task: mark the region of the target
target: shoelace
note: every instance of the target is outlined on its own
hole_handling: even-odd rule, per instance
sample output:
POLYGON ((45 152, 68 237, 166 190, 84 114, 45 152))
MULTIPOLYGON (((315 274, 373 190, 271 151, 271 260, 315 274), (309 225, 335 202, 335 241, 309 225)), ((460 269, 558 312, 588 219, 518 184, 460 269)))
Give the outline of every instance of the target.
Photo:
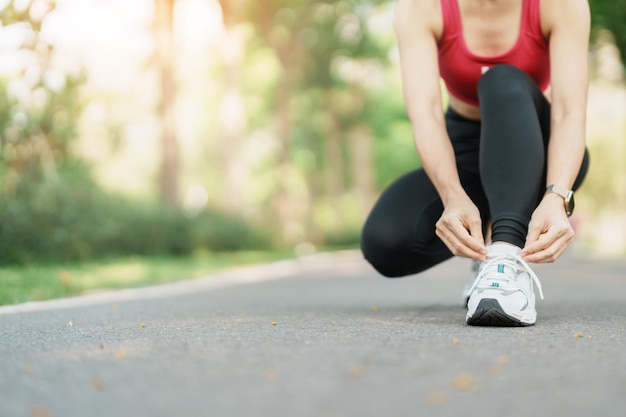
MULTIPOLYGON (((487 261, 481 265, 476 279, 467 294, 468 296, 476 289, 486 273, 488 271, 495 265, 502 264, 511 268, 516 271, 522 271, 528 274, 536 285, 541 299, 544 299, 540 280, 527 263, 518 255, 503 255, 500 254, 496 255, 487 255, 487 261)), ((508 281, 510 279, 504 278, 508 281)))

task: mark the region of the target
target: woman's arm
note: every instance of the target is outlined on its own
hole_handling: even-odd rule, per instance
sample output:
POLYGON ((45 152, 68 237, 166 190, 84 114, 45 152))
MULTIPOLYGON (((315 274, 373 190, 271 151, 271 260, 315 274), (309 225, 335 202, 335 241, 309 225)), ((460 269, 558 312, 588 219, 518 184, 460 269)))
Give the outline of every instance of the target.
MULTIPOLYGON (((547 185, 554 184, 571 189, 580 169, 585 150, 587 92, 588 88, 588 44, 590 29, 590 14, 587 0, 552 0, 543 4, 550 30, 549 40, 550 48, 552 90, 551 133, 547 157, 547 185)), ((573 238, 573 231, 567 218, 562 197, 554 193, 546 194, 532 216, 526 246, 521 254, 529 262, 552 262, 559 257, 573 238)))
POLYGON ((437 41, 435 34, 437 22, 435 16, 441 16, 438 0, 398 0, 395 16, 395 29, 399 47, 404 97, 408 114, 412 124, 415 143, 422 165, 438 192, 444 204, 444 212, 437 225, 437 234, 454 254, 482 260, 486 252, 483 239, 479 212, 462 187, 459 179, 454 152, 446 131, 443 113, 438 65, 437 41))

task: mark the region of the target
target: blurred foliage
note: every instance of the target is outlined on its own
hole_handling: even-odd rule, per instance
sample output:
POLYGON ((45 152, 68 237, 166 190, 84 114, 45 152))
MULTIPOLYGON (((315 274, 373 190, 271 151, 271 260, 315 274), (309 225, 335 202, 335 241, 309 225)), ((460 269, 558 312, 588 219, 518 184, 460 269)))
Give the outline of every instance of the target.
MULTIPOLYGON (((203 97, 204 131, 192 133, 206 138, 194 155, 200 167, 186 183, 201 183, 207 190, 208 205, 194 211, 159 206, 152 194, 139 201, 105 191, 93 180, 91 171, 73 149, 81 139, 78 127, 88 99, 82 89, 90 81, 88 73, 69 73, 55 66, 55 47, 39 37, 43 22, 56 6, 53 0, 8 0, 0 13, 2 28, 18 25, 23 35, 18 52, 20 67, 0 84, 0 263, 24 263, 58 260, 83 260, 102 257, 155 254, 184 255, 199 251, 254 249, 311 242, 316 245, 346 246, 358 244, 361 224, 379 191, 400 175, 419 166, 401 92, 391 20, 393 2, 386 0, 218 0, 224 14, 224 39, 206 53, 212 84, 203 97), (239 109, 233 120, 224 120, 223 110, 239 109), (230 206, 227 195, 236 197, 230 206)), ((593 27, 610 29, 624 58, 626 45, 626 0, 591 0, 593 27)), ((116 121, 116 131, 124 132, 124 121, 116 121)))
POLYGON ((616 45, 620 51, 622 60, 626 60, 626 0, 590 0, 591 13, 593 26, 597 29, 602 28, 611 31, 614 37, 616 45))
POLYGON ((251 249, 259 249, 268 248, 272 246, 269 232, 259 227, 253 228, 240 218, 214 210, 206 209, 198 213, 193 214, 187 221, 190 228, 189 234, 189 238, 194 251, 235 251, 251 249))
POLYGON ((156 203, 142 203, 105 192, 96 186, 82 165, 63 165, 58 167, 58 181, 33 181, 27 178, 19 181, 11 194, 0 200, 0 264, 24 264, 46 261, 70 261, 133 255, 189 255, 197 251, 223 251, 266 248, 271 243, 259 230, 253 229, 241 220, 229 215, 207 210, 196 213, 186 213, 179 209, 169 208, 156 203))
MULTIPOLYGON (((242 64, 246 69, 240 82, 245 97, 264 97, 248 108, 248 122, 245 143, 252 147, 258 139, 254 132, 262 132, 271 142, 271 151, 253 167, 257 200, 251 203, 259 206, 259 214, 277 230, 277 236, 286 235, 287 244, 309 239, 317 244, 329 244, 339 235, 357 237, 363 220, 379 189, 404 172, 419 167, 398 81, 392 62, 394 40, 391 30, 391 2, 376 0, 292 1, 242 2, 220 0, 228 27, 250 31, 245 43, 246 57, 242 64), (362 195, 359 210, 347 209, 343 201, 356 194, 362 195), (304 231, 289 235, 295 221, 304 231)), ((227 183, 221 183, 222 187, 233 187, 227 183)))
POLYGON ((16 57, 19 66, 14 76, 9 80, 0 80, 2 91, 0 98, 0 192, 10 192, 18 179, 24 177, 36 182, 44 177, 51 179, 56 178, 56 165, 73 158, 71 145, 77 138, 76 125, 81 114, 82 106, 79 90, 85 79, 84 74, 67 74, 52 65, 53 47, 42 40, 39 34, 43 20, 54 8, 54 1, 43 1, 28 3, 11 1, 0 13, 0 19, 4 27, 19 25, 22 33, 22 44, 16 57))
POLYGON ((54 8, 54 2, 42 0, 31 2, 10 1, 0 13, 2 26, 19 25, 24 37, 17 54, 21 66, 10 79, 0 79, 0 223, 0 264, 21 264, 48 261, 70 261, 133 255, 188 255, 196 251, 216 251, 254 249, 271 245, 267 238, 238 218, 207 209, 197 213, 189 213, 177 208, 167 208, 156 202, 140 202, 105 191, 92 179, 90 169, 72 152, 72 146, 78 139, 78 126, 83 106, 81 87, 86 81, 85 74, 68 74, 53 66, 54 46, 46 43, 40 36, 41 23, 54 8))

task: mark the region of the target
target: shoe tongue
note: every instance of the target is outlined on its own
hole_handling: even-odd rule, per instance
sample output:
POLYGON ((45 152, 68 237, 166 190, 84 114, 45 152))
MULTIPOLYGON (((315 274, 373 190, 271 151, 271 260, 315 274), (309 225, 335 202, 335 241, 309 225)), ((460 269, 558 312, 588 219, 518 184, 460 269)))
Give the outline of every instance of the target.
POLYGON ((488 250, 490 254, 501 255, 511 255, 516 256, 521 253, 521 248, 513 245, 503 244, 493 244, 488 246, 488 250))
MULTIPOLYGON (((510 262, 503 262, 499 259, 494 261, 491 267, 491 273, 490 275, 491 279, 505 279, 515 278, 517 274, 515 268, 512 267, 510 262)), ((513 259, 521 252, 520 248, 512 245, 502 244, 498 244, 494 245, 490 245, 488 250, 490 255, 495 256, 501 256, 504 258, 513 259)))

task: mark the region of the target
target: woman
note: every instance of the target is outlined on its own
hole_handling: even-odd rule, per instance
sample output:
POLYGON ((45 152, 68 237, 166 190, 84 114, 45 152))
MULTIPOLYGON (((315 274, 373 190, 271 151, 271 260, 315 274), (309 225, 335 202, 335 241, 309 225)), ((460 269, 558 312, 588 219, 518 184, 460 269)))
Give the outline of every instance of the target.
POLYGON ((423 168, 404 175, 386 189, 373 209, 364 227, 361 244, 366 259, 384 276, 395 277, 418 273, 453 256, 463 256, 482 262, 469 293, 467 323, 471 325, 517 326, 534 324, 536 320, 534 283, 541 284, 526 262, 554 262, 574 238, 568 217, 573 209, 573 192, 581 183, 587 170, 588 158, 585 147, 585 123, 588 80, 587 59, 590 18, 587 0, 398 0, 395 25, 399 47, 404 95, 417 149, 423 168), (445 81, 449 95, 449 108, 443 114, 439 78, 445 81), (483 235, 491 234, 491 244, 485 245, 483 235))

